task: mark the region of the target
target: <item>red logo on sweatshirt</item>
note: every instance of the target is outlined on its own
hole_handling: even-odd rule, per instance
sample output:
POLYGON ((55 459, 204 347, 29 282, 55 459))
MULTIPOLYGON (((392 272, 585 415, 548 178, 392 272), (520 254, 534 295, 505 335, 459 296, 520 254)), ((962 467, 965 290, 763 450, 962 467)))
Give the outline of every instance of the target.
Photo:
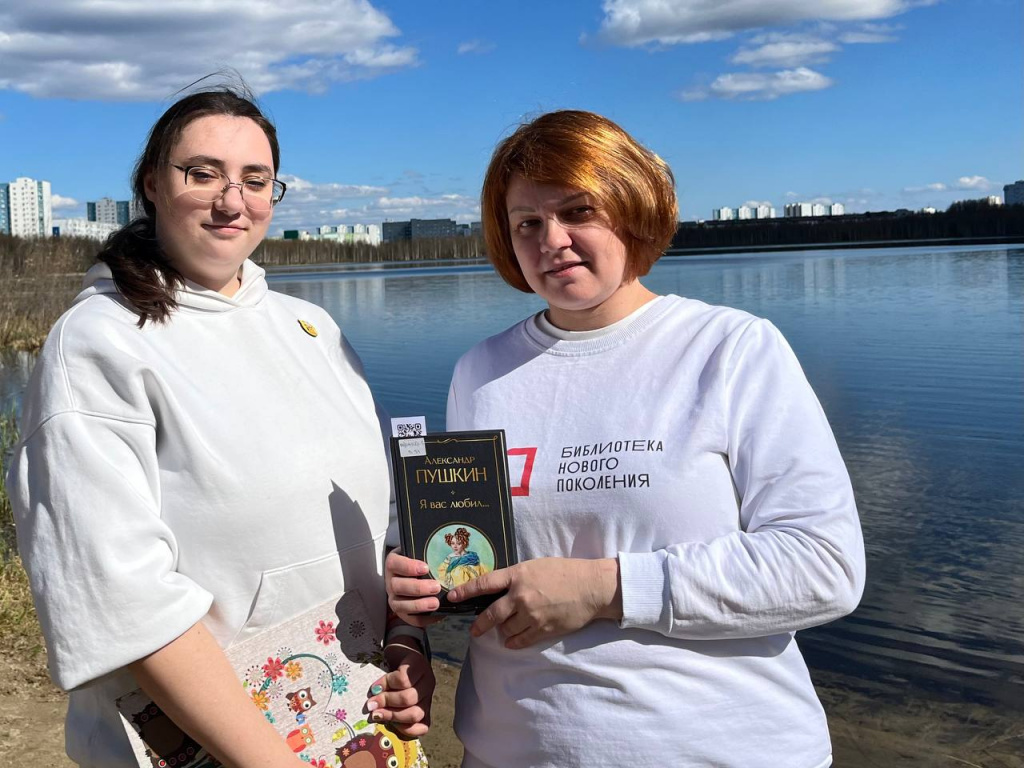
POLYGON ((519 467, 519 461, 512 461, 513 457, 524 457, 519 484, 511 487, 511 496, 529 496, 530 480, 538 447, 528 447, 524 448, 511 448, 506 451, 510 460, 509 465, 510 472, 513 476, 519 467))

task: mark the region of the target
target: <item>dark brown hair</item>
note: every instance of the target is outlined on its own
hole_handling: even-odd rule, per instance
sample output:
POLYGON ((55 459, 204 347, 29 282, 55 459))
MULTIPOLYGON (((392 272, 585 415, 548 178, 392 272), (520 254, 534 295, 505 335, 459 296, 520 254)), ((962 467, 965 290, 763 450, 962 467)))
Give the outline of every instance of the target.
POLYGON ((457 540, 462 542, 463 548, 467 547, 470 539, 470 533, 465 527, 460 527, 454 532, 445 533, 444 538, 446 542, 450 547, 457 540))
POLYGON ((97 258, 109 266, 118 290, 139 315, 138 325, 142 327, 147 320, 163 322, 177 306, 173 292, 184 283, 183 277, 170 263, 163 252, 156 237, 156 207, 146 196, 145 185, 147 176, 167 164, 184 130, 191 122, 204 117, 218 115, 251 119, 263 130, 270 144, 275 174, 279 168, 279 147, 275 127, 256 105, 254 97, 245 88, 237 89, 224 87, 190 94, 180 99, 164 112, 151 129, 144 149, 135 166, 132 177, 133 197, 137 210, 140 206, 143 214, 109 237, 97 258))
POLYGON ((545 114, 521 126, 497 146, 486 172, 481 199, 483 229, 488 257, 496 270, 507 283, 524 292, 532 292, 519 267, 512 244, 506 198, 512 178, 517 175, 535 183, 563 185, 589 192, 598 198, 611 227, 626 246, 627 258, 624 280, 629 281, 646 274, 668 246, 678 226, 678 210, 672 172, 661 158, 641 145, 619 126, 605 117, 586 111, 562 110, 545 114))

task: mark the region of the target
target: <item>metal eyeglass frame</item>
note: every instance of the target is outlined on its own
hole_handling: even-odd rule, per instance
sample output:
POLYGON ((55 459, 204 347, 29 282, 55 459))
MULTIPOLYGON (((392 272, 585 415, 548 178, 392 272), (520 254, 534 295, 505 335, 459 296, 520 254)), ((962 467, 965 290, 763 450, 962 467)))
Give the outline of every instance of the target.
MULTIPOLYGON (((183 172, 186 189, 188 189, 188 178, 190 170, 198 168, 216 171, 223 179, 227 179, 227 183, 223 186, 218 195, 211 200, 201 202, 215 202, 221 199, 231 187, 237 187, 243 201, 247 207, 251 207, 244 193, 244 181, 232 182, 226 174, 219 170, 202 165, 181 166, 171 162, 170 166, 183 172)), ((286 183, 275 178, 260 177, 280 186, 281 193, 275 200, 272 196, 269 209, 274 208, 284 198, 287 188, 286 183)), ((197 199, 189 192, 190 196, 197 199)))

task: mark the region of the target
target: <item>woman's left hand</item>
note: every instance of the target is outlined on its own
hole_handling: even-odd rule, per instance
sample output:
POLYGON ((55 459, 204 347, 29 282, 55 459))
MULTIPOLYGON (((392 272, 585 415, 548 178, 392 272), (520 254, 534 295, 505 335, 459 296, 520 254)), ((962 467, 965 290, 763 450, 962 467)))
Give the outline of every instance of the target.
POLYGON ((572 632, 599 618, 618 620, 623 616, 617 559, 543 558, 524 562, 480 576, 449 592, 448 600, 458 602, 484 594, 508 591, 482 612, 471 627, 472 636, 479 636, 495 627, 506 638, 505 647, 519 649, 572 632))
POLYGON ((429 731, 431 702, 435 684, 435 678, 429 662, 423 653, 401 644, 391 643, 383 650, 390 671, 372 685, 367 703, 369 718, 372 722, 384 724, 398 735, 407 738, 420 738, 429 731))

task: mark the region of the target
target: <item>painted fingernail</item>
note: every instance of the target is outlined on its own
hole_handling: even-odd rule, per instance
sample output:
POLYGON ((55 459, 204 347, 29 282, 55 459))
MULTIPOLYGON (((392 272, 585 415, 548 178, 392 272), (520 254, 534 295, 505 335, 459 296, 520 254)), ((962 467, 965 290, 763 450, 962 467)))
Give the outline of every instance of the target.
POLYGON ((377 712, 375 712, 371 714, 370 719, 373 721, 377 722, 381 721, 382 717, 381 713, 377 712))
POLYGON ((380 706, 378 702, 374 701, 370 701, 366 704, 368 712, 372 712, 380 706))
POLYGON ((370 690, 372 695, 378 695, 383 692, 383 687, 380 685, 373 685, 370 690))

